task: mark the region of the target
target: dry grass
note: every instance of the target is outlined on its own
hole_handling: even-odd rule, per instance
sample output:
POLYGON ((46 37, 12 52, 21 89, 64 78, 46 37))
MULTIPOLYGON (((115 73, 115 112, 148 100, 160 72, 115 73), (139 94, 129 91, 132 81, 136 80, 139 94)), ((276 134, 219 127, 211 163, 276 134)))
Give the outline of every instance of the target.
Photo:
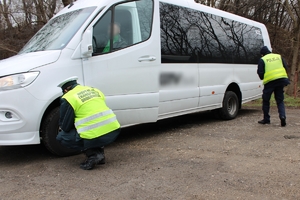
MULTIPOLYGON (((285 100, 284 100, 286 108, 287 107, 296 108, 300 108, 300 97, 296 98, 286 95, 285 96, 285 100)), ((251 107, 261 107, 262 103, 262 99, 259 99, 245 104, 242 106, 248 107, 246 106, 251 107)), ((270 101, 271 105, 272 106, 276 106, 276 102, 273 94, 270 101)))

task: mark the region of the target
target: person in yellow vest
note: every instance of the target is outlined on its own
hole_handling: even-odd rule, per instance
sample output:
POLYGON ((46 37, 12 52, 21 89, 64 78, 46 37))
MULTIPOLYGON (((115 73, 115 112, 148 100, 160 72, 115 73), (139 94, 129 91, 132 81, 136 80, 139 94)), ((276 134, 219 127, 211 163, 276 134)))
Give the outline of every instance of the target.
POLYGON ((264 86, 262 98, 263 100, 263 104, 262 108, 264 115, 264 119, 257 122, 260 124, 270 124, 270 117, 269 113, 270 107, 270 99, 272 94, 274 93, 275 98, 277 105, 279 116, 281 123, 282 127, 286 126, 286 117, 284 101, 284 87, 290 84, 287 73, 287 66, 284 60, 281 55, 272 53, 268 48, 269 47, 264 46, 261 50, 262 57, 259 62, 257 71, 258 75, 263 82, 264 86))
POLYGON ((77 83, 77 77, 71 77, 57 85, 62 88, 63 94, 61 101, 59 127, 59 133, 56 139, 61 142, 62 145, 85 153, 87 157, 86 161, 80 164, 80 168, 87 170, 93 169, 98 164, 105 164, 104 147, 105 146, 115 141, 120 132, 120 125, 115 115, 111 109, 106 106, 104 94, 98 89, 86 86, 82 86, 77 83))

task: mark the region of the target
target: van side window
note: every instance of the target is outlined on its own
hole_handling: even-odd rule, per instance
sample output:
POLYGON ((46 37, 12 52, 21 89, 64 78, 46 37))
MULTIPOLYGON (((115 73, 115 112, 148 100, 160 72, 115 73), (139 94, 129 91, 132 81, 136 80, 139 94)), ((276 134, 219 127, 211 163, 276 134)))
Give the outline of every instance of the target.
POLYGON ((95 25, 93 28, 93 50, 94 54, 97 53, 102 53, 106 45, 109 40, 108 28, 111 22, 111 18, 112 14, 111 10, 108 10, 102 17, 95 25))
POLYGON ((162 63, 219 63, 242 64, 257 64, 260 57, 259 52, 264 43, 260 28, 256 27, 236 21, 215 15, 187 8, 160 2, 161 38, 161 45, 162 63))
POLYGON ((93 28, 93 48, 94 52, 93 55, 95 56, 112 52, 134 45, 147 40, 151 34, 152 23, 153 13, 153 1, 145 0, 139 0, 115 5, 97 22, 93 28))

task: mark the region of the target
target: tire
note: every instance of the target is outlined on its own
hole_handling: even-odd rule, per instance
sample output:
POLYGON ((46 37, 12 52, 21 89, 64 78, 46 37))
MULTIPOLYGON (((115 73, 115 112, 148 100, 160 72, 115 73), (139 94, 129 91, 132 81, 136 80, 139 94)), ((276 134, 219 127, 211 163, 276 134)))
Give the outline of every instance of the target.
POLYGON ((65 147, 60 144, 56 139, 57 133, 58 135, 59 121, 59 106, 48 113, 44 120, 43 120, 41 128, 41 132, 42 142, 47 149, 52 153, 59 156, 69 156, 78 154, 80 152, 65 147))
POLYGON ((237 93, 235 93, 231 91, 227 91, 224 96, 223 102, 223 106, 220 110, 219 108, 219 115, 221 119, 226 120, 230 120, 235 119, 238 114, 239 108, 240 108, 239 104, 239 100, 236 94, 237 93))

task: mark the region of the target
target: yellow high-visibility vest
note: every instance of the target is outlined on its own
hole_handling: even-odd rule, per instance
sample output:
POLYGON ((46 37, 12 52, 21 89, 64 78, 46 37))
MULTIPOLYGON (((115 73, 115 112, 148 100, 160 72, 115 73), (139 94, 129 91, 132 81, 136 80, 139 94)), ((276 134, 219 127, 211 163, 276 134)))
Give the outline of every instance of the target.
POLYGON ((264 85, 272 81, 282 78, 288 78, 288 76, 286 70, 283 65, 281 56, 282 55, 270 53, 272 54, 265 55, 262 59, 264 61, 265 65, 265 70, 264 77, 263 81, 264 85))
POLYGON ((68 101, 74 110, 75 116, 75 126, 81 138, 88 139, 93 139, 104 135, 120 128, 120 125, 115 115, 112 110, 108 108, 105 102, 105 96, 100 90, 93 88, 85 86, 78 85, 71 90, 62 97, 68 101))

